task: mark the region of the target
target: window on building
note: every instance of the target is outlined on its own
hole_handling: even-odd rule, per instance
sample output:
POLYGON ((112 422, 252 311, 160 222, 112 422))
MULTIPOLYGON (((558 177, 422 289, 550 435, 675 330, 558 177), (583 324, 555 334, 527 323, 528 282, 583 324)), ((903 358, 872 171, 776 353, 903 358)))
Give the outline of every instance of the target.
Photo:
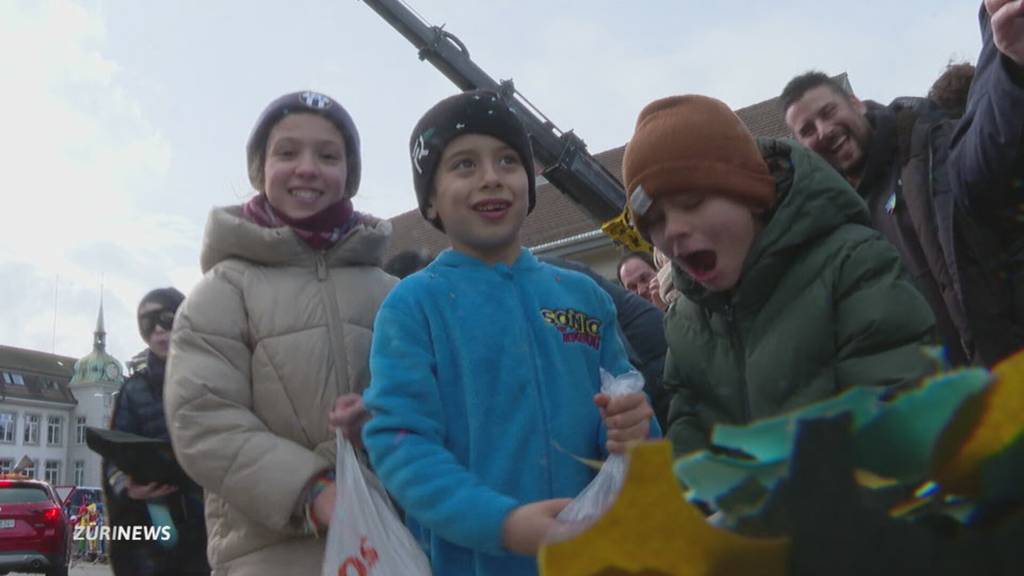
POLYGON ((3 372, 2 375, 4 383, 12 385, 17 385, 24 386, 25 384, 22 374, 18 373, 7 372, 3 372))
POLYGON ((23 470, 24 474, 30 478, 36 478, 36 473, 38 466, 38 460, 32 460, 30 465, 23 470))
POLYGON ((76 417, 76 444, 80 445, 85 443, 86 433, 86 417, 82 416, 76 417))
POLYGON ((13 470, 15 463, 13 458, 0 458, 0 474, 4 474, 9 473, 13 470))
POLYGON ((39 414, 25 414, 24 419, 24 423, 23 444, 30 445, 38 445, 39 441, 40 427, 41 418, 39 414))
POLYGON ((58 416, 52 415, 47 417, 47 446, 61 446, 63 442, 63 425, 64 421, 63 416, 58 416))
POLYGON ((15 443, 16 432, 17 412, 3 411, 0 414, 0 443, 6 443, 11 444, 15 443))
POLYGON ((62 483, 61 474, 61 461, 57 460, 48 460, 45 462, 44 475, 44 480, 51 484, 58 484, 62 483))
POLYGON ((74 462, 74 479, 73 483, 77 486, 82 486, 85 482, 85 463, 82 459, 74 462))

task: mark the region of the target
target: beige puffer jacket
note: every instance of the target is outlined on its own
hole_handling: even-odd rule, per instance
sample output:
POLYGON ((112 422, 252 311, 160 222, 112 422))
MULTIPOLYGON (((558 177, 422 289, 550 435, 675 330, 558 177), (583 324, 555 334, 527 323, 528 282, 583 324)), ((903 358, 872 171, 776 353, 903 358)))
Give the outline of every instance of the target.
POLYGON ((306 485, 319 473, 334 466, 335 438, 328 430, 328 413, 339 394, 362 391, 370 382, 368 360, 374 319, 381 302, 397 281, 378 268, 391 230, 389 222, 369 218, 323 254, 312 250, 288 228, 265 229, 241 217, 241 206, 213 209, 207 224, 200 265, 205 275, 180 308, 174 327, 164 395, 168 426, 176 454, 183 468, 205 489, 209 561, 216 576, 283 575, 320 575, 325 540, 303 535, 300 499, 306 485))

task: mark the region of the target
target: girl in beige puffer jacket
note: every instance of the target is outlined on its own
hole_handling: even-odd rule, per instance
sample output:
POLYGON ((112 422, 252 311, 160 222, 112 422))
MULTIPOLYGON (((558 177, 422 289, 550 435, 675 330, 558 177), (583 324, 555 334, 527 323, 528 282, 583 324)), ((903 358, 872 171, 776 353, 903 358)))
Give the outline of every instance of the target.
POLYGON ((396 281, 379 269, 391 223, 354 212, 351 199, 358 187, 360 171, 359 135, 348 113, 329 97, 310 91, 285 95, 271 103, 258 120, 247 145, 250 181, 259 193, 244 205, 213 209, 207 223, 201 259, 204 277, 182 305, 174 327, 165 390, 167 421, 176 455, 186 471, 205 489, 209 556, 214 576, 288 575, 320 574, 326 529, 333 509, 334 433, 329 429, 328 414, 338 398, 353 398, 369 384, 368 356, 376 310, 396 281))

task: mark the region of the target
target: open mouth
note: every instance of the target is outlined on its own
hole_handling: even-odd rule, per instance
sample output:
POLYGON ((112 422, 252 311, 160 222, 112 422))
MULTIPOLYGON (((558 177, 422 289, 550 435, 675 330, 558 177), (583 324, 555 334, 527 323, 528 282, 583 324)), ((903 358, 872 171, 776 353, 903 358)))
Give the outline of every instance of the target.
POLYGON ((848 138, 845 135, 838 138, 832 145, 830 150, 833 154, 838 153, 840 149, 844 146, 848 138))
POLYGON ((323 196, 323 191, 305 188, 294 188, 289 190, 289 195, 303 203, 310 204, 314 203, 323 196))
POLYGON ((504 217, 507 213, 512 203, 506 200, 486 200, 476 203, 472 206, 473 210, 485 218, 491 220, 498 220, 504 217))
POLYGON ((711 250, 697 250, 685 256, 683 260, 687 271, 693 278, 699 282, 706 280, 714 274, 717 266, 717 254, 711 250))
POLYGON ((825 154, 833 157, 837 157, 841 155, 846 146, 849 141, 849 134, 843 130, 841 133, 831 139, 825 150, 825 154))

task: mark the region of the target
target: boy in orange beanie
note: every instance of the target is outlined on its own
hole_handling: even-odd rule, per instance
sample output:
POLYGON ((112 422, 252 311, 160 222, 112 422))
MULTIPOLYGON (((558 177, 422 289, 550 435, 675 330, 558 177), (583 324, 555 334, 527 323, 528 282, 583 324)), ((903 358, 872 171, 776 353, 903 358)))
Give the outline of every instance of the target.
POLYGON ((642 109, 622 163, 628 206, 637 229, 673 261, 675 286, 684 294, 666 314, 667 355, 665 385, 672 394, 668 433, 677 455, 708 447, 710 430, 715 423, 740 424, 771 416, 836 394, 853 385, 892 386, 911 385, 934 370, 933 362, 920 350, 933 342, 934 319, 926 302, 905 276, 896 250, 871 228, 866 206, 846 181, 818 156, 791 140, 755 139, 726 104, 708 97, 689 95, 657 100, 642 109))

